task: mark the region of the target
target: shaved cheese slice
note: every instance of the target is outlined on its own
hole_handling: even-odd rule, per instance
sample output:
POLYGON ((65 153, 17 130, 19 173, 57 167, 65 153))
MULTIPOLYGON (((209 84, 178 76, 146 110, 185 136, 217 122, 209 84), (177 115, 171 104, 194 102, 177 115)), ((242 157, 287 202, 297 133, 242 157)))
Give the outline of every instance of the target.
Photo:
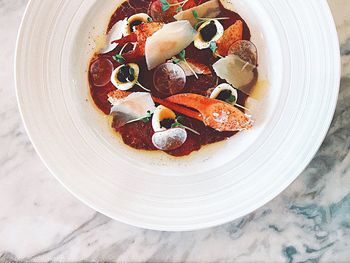
POLYGON ((159 30, 146 40, 145 51, 145 55, 148 69, 152 69, 179 53, 189 45, 193 42, 196 32, 188 21, 177 21, 165 25, 159 30))
POLYGON ((111 43, 112 41, 120 39, 122 36, 123 28, 124 28, 126 23, 127 23, 126 19, 125 19, 117 22, 111 29, 108 33, 106 40, 107 45, 102 49, 100 51, 101 54, 107 53, 111 51, 116 48, 118 44, 114 43, 111 43))
POLYGON ((197 12, 199 17, 204 18, 214 18, 218 16, 220 12, 220 8, 219 1, 217 0, 211 0, 209 1, 204 3, 200 5, 180 12, 174 16, 175 19, 179 21, 180 20, 186 20, 190 22, 192 26, 193 26, 198 23, 198 20, 194 17, 193 12, 193 10, 197 12))
POLYGON ((236 88, 240 90, 249 95, 250 95, 252 87, 253 87, 257 79, 257 71, 255 66, 243 60, 239 57, 235 55, 229 55, 229 56, 222 58, 216 62, 213 66, 213 68, 218 77, 225 80, 236 88))
POLYGON ((128 123, 135 121, 140 120, 148 115, 148 112, 153 113, 156 108, 150 93, 144 92, 136 92, 132 93, 126 97, 120 99, 116 99, 110 100, 113 104, 110 114, 114 117, 113 126, 114 128, 118 128, 128 123))

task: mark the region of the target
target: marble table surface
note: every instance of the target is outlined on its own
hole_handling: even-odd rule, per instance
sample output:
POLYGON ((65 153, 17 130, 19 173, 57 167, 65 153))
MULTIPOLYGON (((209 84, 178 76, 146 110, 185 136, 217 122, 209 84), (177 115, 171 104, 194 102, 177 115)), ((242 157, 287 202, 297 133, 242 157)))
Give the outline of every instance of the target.
POLYGON ((332 125, 322 146, 313 160, 299 178, 279 196, 263 207, 251 214, 222 226, 193 232, 173 233, 144 230, 122 224, 97 213, 77 200, 60 185, 49 173, 36 154, 24 130, 17 107, 14 88, 13 65, 16 35, 27 0, 0 0, 0 155, 0 262, 19 261, 45 262, 49 261, 62 262, 89 261, 130 262, 184 262, 350 262, 350 63, 350 0, 329 0, 335 18, 340 40, 343 69, 340 93, 336 112, 332 125))

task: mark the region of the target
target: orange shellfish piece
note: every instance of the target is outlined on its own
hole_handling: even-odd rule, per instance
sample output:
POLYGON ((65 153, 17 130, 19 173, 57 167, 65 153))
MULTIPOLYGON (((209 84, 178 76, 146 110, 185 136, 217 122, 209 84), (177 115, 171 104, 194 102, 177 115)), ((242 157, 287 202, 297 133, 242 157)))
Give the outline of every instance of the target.
POLYGON ((237 131, 246 130, 252 128, 253 124, 253 120, 247 115, 232 105, 222 101, 205 97, 197 94, 188 93, 186 94, 178 94, 170 97, 166 99, 167 101, 185 106, 197 110, 201 114, 202 120, 204 124, 210 127, 219 131, 237 131))

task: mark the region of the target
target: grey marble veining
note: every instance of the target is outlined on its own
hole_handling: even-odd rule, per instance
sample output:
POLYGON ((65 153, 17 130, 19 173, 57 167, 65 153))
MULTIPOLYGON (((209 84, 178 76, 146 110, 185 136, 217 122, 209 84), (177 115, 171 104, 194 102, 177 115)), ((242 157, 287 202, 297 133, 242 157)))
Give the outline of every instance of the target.
POLYGON ((302 262, 350 262, 350 73, 350 0, 329 0, 335 18, 340 39, 343 69, 338 105, 332 125, 322 146, 309 166, 297 180, 280 195, 271 202, 253 213, 223 226, 194 232, 176 233, 159 232, 139 229, 119 223, 99 214, 82 204, 72 196, 52 177, 36 155, 25 133, 17 108, 14 89, 13 70, 14 47, 17 31, 27 0, 0 0, 0 121, 0 261, 22 260, 35 262, 52 261, 73 261, 88 260, 134 262, 150 261, 155 262, 302 262))

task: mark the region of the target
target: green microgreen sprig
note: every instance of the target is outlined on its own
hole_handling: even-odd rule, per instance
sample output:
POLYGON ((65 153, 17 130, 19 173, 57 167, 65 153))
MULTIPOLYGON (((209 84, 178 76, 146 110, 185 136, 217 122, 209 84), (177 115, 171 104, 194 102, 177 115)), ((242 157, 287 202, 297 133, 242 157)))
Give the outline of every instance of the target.
POLYGON ((231 92, 230 96, 224 101, 230 104, 236 104, 237 100, 236 96, 234 96, 231 92))
POLYGON ((221 58, 223 58, 222 56, 217 53, 217 49, 218 49, 217 45, 215 41, 211 41, 209 47, 212 52, 214 56, 221 58))
POLYGON ((144 123, 148 123, 151 119, 152 118, 152 114, 150 110, 148 110, 145 115, 145 116, 132 120, 128 121, 127 124, 139 121, 143 121, 144 123))
POLYGON ((171 128, 177 128, 177 127, 185 129, 190 131, 198 135, 200 135, 200 133, 193 129, 189 127, 184 125, 183 123, 185 119, 183 115, 182 117, 181 115, 176 118, 174 123, 172 124, 171 128))
POLYGON ((250 112, 250 109, 247 108, 237 103, 238 98, 234 95, 231 93, 229 97, 224 100, 225 102, 235 106, 248 112, 250 112))
POLYGON ((177 13, 183 10, 184 5, 189 1, 187 0, 181 1, 177 3, 170 4, 167 0, 160 0, 162 7, 162 11, 165 12, 171 8, 171 7, 176 6, 177 6, 176 13, 177 13))
POLYGON ((148 110, 146 115, 143 119, 142 117, 142 121, 145 123, 148 123, 151 119, 152 115, 151 111, 148 110))
POLYGON ((186 58, 186 51, 184 50, 182 50, 179 54, 173 57, 172 58, 172 62, 175 64, 177 64, 181 62, 181 61, 185 63, 185 64, 198 80, 198 76, 194 69, 191 67, 186 58))
MULTIPOLYGON (((135 81, 135 84, 140 87, 144 90, 148 92, 150 92, 150 90, 146 88, 136 79, 136 80, 137 81, 133 80, 130 80, 128 77, 127 80, 129 82, 133 82, 135 81)), ((130 67, 129 70, 129 75, 134 76, 136 78, 135 74, 135 72, 134 68, 130 67)))
POLYGON ((120 54, 117 54, 112 57, 115 61, 116 61, 122 64, 125 64, 126 62, 125 58, 120 54))
POLYGON ((121 49, 118 54, 114 55, 112 58, 118 62, 122 64, 125 64, 126 62, 126 61, 122 54, 123 54, 123 52, 126 47, 129 43, 126 43, 121 49))

